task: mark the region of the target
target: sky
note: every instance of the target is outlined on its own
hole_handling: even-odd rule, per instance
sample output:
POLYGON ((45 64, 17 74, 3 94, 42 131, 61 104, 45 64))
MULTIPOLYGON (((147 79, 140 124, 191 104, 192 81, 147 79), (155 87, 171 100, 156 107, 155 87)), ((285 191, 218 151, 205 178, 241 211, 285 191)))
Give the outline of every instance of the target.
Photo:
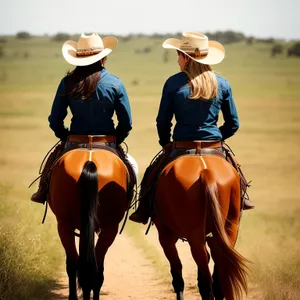
POLYGON ((174 33, 186 31, 210 32, 230 30, 243 33, 247 36, 252 36, 262 38, 272 37, 286 39, 300 39, 300 0, 173 0, 89 0, 0 0, 0 35, 16 34, 22 30, 34 35, 55 34, 59 32, 72 34, 96 32, 106 34, 126 35, 140 33, 148 34, 159 33, 174 33))

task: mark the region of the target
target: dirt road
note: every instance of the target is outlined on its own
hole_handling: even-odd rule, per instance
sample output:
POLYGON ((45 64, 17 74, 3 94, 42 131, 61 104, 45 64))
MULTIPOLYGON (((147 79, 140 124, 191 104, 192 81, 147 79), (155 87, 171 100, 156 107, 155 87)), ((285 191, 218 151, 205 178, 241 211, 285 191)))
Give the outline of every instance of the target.
MULTIPOLYGON (((167 276, 161 276, 163 270, 157 271, 149 259, 145 257, 144 249, 137 247, 134 240, 125 233, 118 235, 114 243, 110 248, 107 254, 105 264, 105 278, 101 293, 101 299, 118 300, 151 300, 176 299, 172 289, 171 280, 169 273, 169 267, 165 258, 162 250, 158 242, 156 229, 153 227, 145 238, 145 243, 148 247, 152 247, 165 262, 161 267, 165 269, 164 272, 167 276)), ((178 241, 177 246, 183 266, 183 274, 185 282, 185 299, 193 300, 200 299, 197 288, 197 273, 196 266, 191 256, 188 244, 178 241)), ((57 289, 53 293, 53 299, 67 299, 67 278, 63 269, 62 271, 62 279, 57 289)), ((252 300, 261 299, 250 285, 250 293, 247 298, 252 300)))

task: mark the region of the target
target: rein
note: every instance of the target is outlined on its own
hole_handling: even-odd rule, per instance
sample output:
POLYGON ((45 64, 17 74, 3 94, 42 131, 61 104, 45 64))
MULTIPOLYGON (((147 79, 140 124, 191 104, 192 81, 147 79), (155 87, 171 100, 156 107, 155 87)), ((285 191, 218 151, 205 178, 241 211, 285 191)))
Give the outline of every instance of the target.
MULTIPOLYGON (((137 199, 136 201, 138 193, 137 191, 139 187, 138 185, 137 187, 137 182, 133 187, 133 191, 134 195, 131 200, 129 204, 128 205, 125 216, 123 223, 119 232, 120 235, 122 233, 127 221, 129 213, 129 211, 132 207, 136 205, 137 201, 137 199)), ((125 146, 126 150, 124 152, 127 154, 129 150, 129 149, 128 145, 124 142, 123 143, 125 146)))
MULTIPOLYGON (((39 171, 39 176, 31 182, 29 186, 27 187, 29 188, 39 179, 42 177, 42 171, 44 168, 44 164, 47 159, 50 155, 50 154, 54 148, 55 149, 58 144, 61 143, 61 140, 60 140, 54 144, 47 153, 43 159, 40 166, 39 171)), ((45 209, 42 221, 41 223, 44 224, 47 215, 48 209, 48 201, 46 201, 45 209)), ((51 167, 47 175, 47 177, 50 172, 51 170, 51 167)))

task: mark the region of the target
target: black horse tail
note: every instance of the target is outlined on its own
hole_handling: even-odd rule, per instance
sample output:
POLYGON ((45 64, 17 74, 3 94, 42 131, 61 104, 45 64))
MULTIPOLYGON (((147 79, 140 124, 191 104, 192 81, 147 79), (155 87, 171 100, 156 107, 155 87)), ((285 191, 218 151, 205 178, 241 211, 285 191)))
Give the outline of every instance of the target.
POLYGON ((78 182, 79 186, 80 206, 80 217, 81 225, 79 247, 78 276, 79 287, 83 288, 92 289, 93 279, 97 271, 97 267, 95 251, 94 240, 95 228, 96 208, 98 196, 98 174, 97 167, 94 162, 88 160, 85 164, 78 182))
POLYGON ((205 196, 208 213, 212 221, 212 236, 209 243, 211 250, 212 257, 218 267, 220 277, 222 277, 220 281, 222 292, 226 299, 234 299, 238 300, 242 299, 243 293, 247 293, 247 272, 248 268, 247 266, 248 260, 246 259, 235 250, 229 239, 224 226, 225 221, 222 215, 218 199, 218 189, 214 173, 211 170, 205 169, 201 172, 200 179, 201 189, 205 196))

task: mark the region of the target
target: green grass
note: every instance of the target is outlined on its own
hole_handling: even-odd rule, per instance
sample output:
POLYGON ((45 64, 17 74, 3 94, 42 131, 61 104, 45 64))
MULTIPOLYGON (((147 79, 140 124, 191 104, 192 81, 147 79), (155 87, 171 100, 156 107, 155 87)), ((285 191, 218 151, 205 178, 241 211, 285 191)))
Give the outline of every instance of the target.
MULTIPOLYGON (((283 55, 272 58, 270 54, 271 45, 261 44, 248 45, 241 43, 226 46, 226 59, 214 69, 230 81, 241 121, 241 127, 237 134, 228 141, 242 164, 246 177, 253 182, 249 193, 256 206, 256 210, 244 213, 237 246, 240 252, 252 261, 250 281, 263 300, 296 300, 300 292, 300 223, 299 219, 300 205, 300 160, 299 156, 300 146, 298 139, 300 135, 300 59, 287 57, 283 55)), ((39 299, 39 293, 48 291, 54 284, 64 259, 63 251, 57 235, 55 218, 50 212, 45 225, 40 225, 43 209, 40 205, 29 203, 29 198, 36 186, 29 190, 27 186, 37 174, 40 162, 47 151, 57 141, 48 127, 47 119, 58 83, 70 66, 61 57, 61 43, 52 42, 47 38, 37 38, 25 41, 8 38, 8 42, 3 45, 5 54, 0 60, 0 169, 0 235, 0 294, 5 293, 6 299, 39 299)), ((137 38, 126 42, 121 42, 108 59, 107 69, 122 79, 130 96, 133 118, 133 130, 127 140, 131 153, 139 164, 140 176, 159 149, 155 123, 162 87, 167 78, 178 71, 176 54, 170 50, 168 63, 163 62, 162 40, 157 39, 137 38), (135 52, 146 47, 151 47, 151 52, 142 55, 135 52)), ((159 269, 162 264, 162 275, 168 272, 155 251, 148 245, 145 250, 146 257, 159 269)), ((140 228, 127 223, 124 233, 136 239, 137 246, 143 247, 143 237, 140 233, 140 228)))

